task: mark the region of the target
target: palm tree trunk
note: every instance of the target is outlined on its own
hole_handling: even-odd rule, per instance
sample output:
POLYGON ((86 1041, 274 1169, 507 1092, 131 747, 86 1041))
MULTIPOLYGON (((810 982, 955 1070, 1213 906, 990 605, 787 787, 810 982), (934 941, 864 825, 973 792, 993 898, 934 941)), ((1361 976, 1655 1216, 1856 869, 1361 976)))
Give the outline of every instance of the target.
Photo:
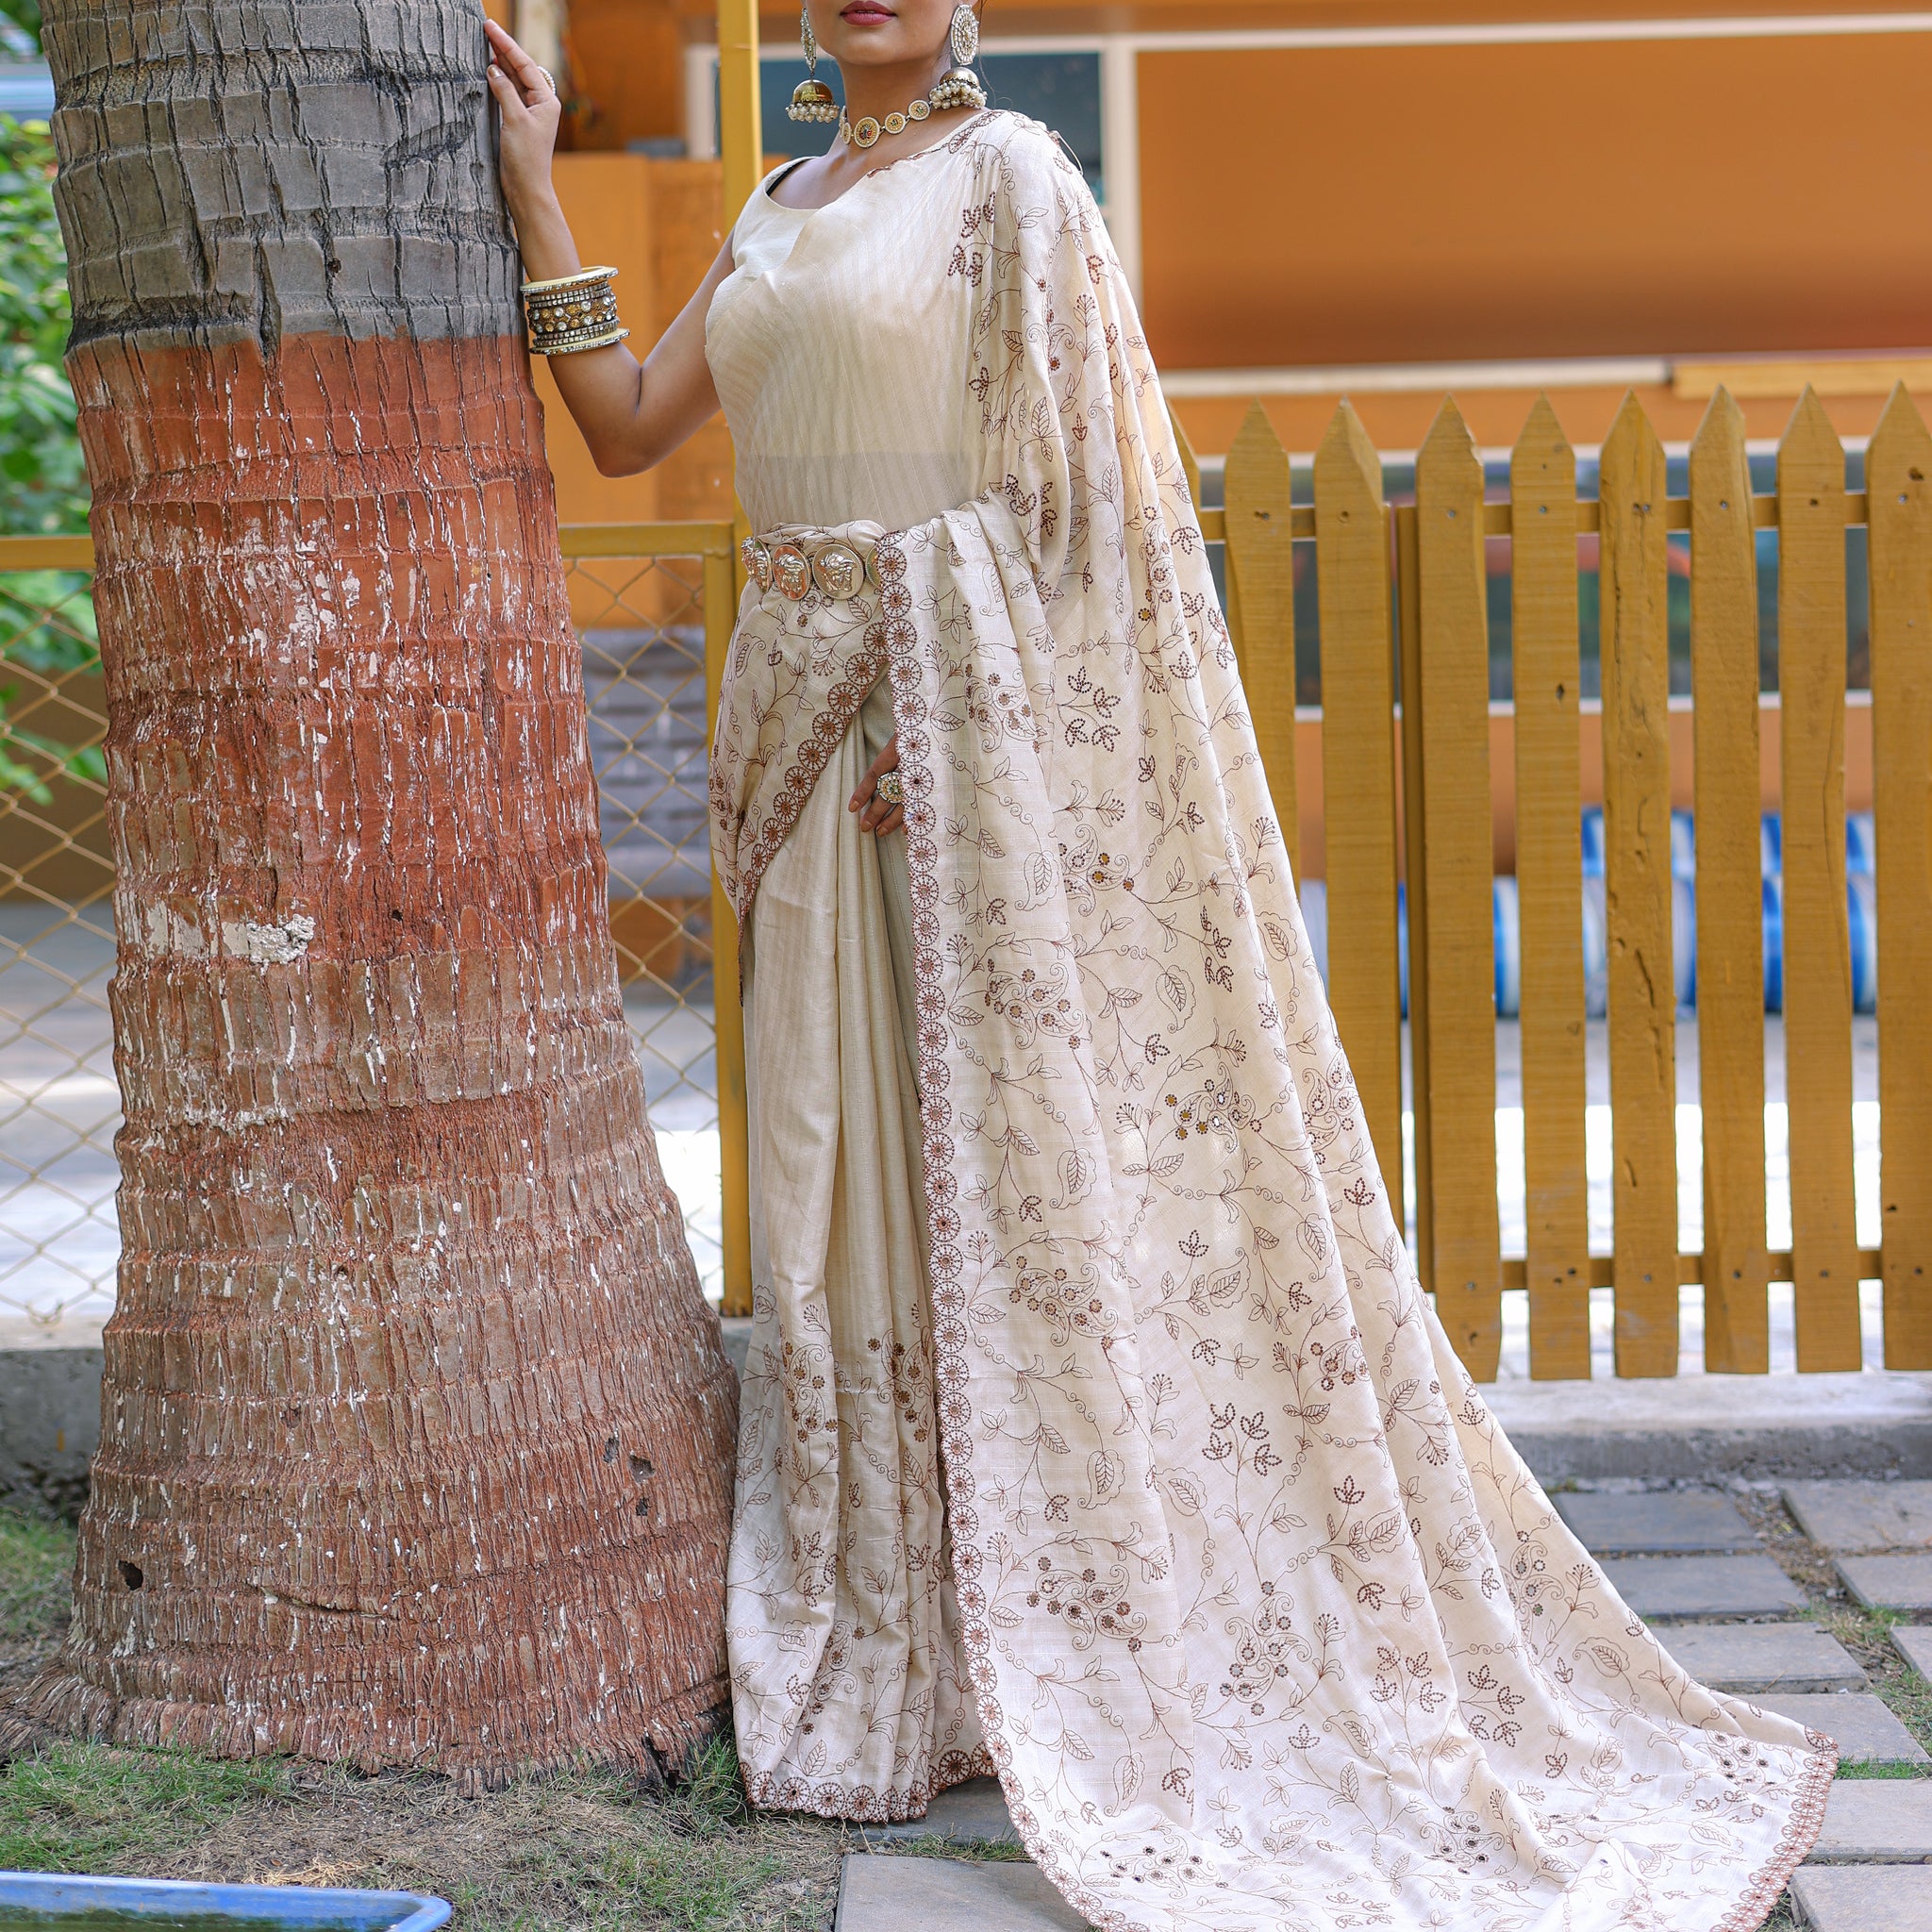
POLYGON ((618 989, 581 684, 516 295, 518 262, 495 186, 480 9, 469 0, 46 0, 75 325, 70 358, 92 488, 117 891, 116 1058, 123 1097, 120 1302, 107 1331, 103 1440, 82 1525, 73 1640, 28 1696, 38 1720, 125 1741, 437 1767, 482 1778, 582 1757, 648 1769, 681 1758, 725 1701, 722 1611, 736 1390, 658 1160, 618 989))

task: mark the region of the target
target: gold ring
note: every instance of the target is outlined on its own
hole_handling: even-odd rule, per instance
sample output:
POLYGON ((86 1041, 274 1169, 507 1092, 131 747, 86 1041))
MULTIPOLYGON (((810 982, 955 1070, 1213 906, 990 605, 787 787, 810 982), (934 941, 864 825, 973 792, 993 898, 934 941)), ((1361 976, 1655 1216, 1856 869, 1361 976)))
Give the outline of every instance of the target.
POLYGON ((894 769, 881 774, 875 786, 876 796, 891 807, 901 807, 904 801, 903 785, 899 773, 894 769))
POLYGON ((558 94, 559 91, 554 75, 546 68, 539 65, 537 71, 542 77, 553 94, 558 94))

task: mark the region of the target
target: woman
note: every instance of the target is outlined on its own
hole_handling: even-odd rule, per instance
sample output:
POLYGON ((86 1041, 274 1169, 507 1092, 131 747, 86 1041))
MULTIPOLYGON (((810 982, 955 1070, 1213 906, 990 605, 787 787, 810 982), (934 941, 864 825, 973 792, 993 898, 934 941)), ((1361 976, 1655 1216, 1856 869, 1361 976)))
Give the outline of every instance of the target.
MULTIPOLYGON (((1751 1928, 1816 1835, 1837 1754, 1824 1739, 1700 1688, 1673 1664, 1568 1533, 1464 1376, 1410 1270, 1323 996, 1160 392, 1119 267, 1084 181, 1038 125, 975 106, 969 72, 976 24, 948 0, 811 0, 805 28, 841 65, 850 114, 825 155, 774 173, 754 195, 691 304, 640 369, 599 308, 552 369, 604 469, 655 463, 723 403, 754 530, 710 767, 714 850, 745 931, 756 1295, 727 1614, 740 1751, 755 1802, 858 1819, 919 1815, 935 1790, 995 1767, 1027 1848, 1076 1908, 1104 1925, 1160 1927, 1751 1928)), ((506 183, 534 279, 578 268, 547 177, 557 105, 545 76, 494 34, 506 183)))

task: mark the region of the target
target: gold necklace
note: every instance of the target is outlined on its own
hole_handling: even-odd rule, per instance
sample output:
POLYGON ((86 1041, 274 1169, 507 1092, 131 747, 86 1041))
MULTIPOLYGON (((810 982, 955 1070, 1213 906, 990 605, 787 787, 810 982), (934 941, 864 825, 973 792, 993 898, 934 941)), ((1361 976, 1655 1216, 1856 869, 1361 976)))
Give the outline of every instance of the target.
POLYGON ((839 114, 839 138, 860 150, 869 149, 882 137, 902 134, 910 125, 926 120, 935 111, 963 106, 983 109, 987 98, 977 76, 962 63, 950 69, 924 97, 913 100, 905 110, 890 112, 882 118, 867 115, 853 124, 841 105, 839 114))

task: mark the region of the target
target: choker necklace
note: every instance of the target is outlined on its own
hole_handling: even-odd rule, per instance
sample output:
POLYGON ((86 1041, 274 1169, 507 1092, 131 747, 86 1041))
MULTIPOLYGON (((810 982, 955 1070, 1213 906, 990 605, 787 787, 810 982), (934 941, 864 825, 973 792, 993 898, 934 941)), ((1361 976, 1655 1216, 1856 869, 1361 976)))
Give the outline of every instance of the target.
POLYGON ((882 137, 902 134, 910 125, 926 120, 933 112, 957 107, 985 108, 986 94, 976 75, 963 64, 950 69, 924 97, 913 100, 904 111, 890 112, 881 119, 867 114, 853 124, 841 106, 838 122, 840 138, 858 149, 869 149, 882 137))

